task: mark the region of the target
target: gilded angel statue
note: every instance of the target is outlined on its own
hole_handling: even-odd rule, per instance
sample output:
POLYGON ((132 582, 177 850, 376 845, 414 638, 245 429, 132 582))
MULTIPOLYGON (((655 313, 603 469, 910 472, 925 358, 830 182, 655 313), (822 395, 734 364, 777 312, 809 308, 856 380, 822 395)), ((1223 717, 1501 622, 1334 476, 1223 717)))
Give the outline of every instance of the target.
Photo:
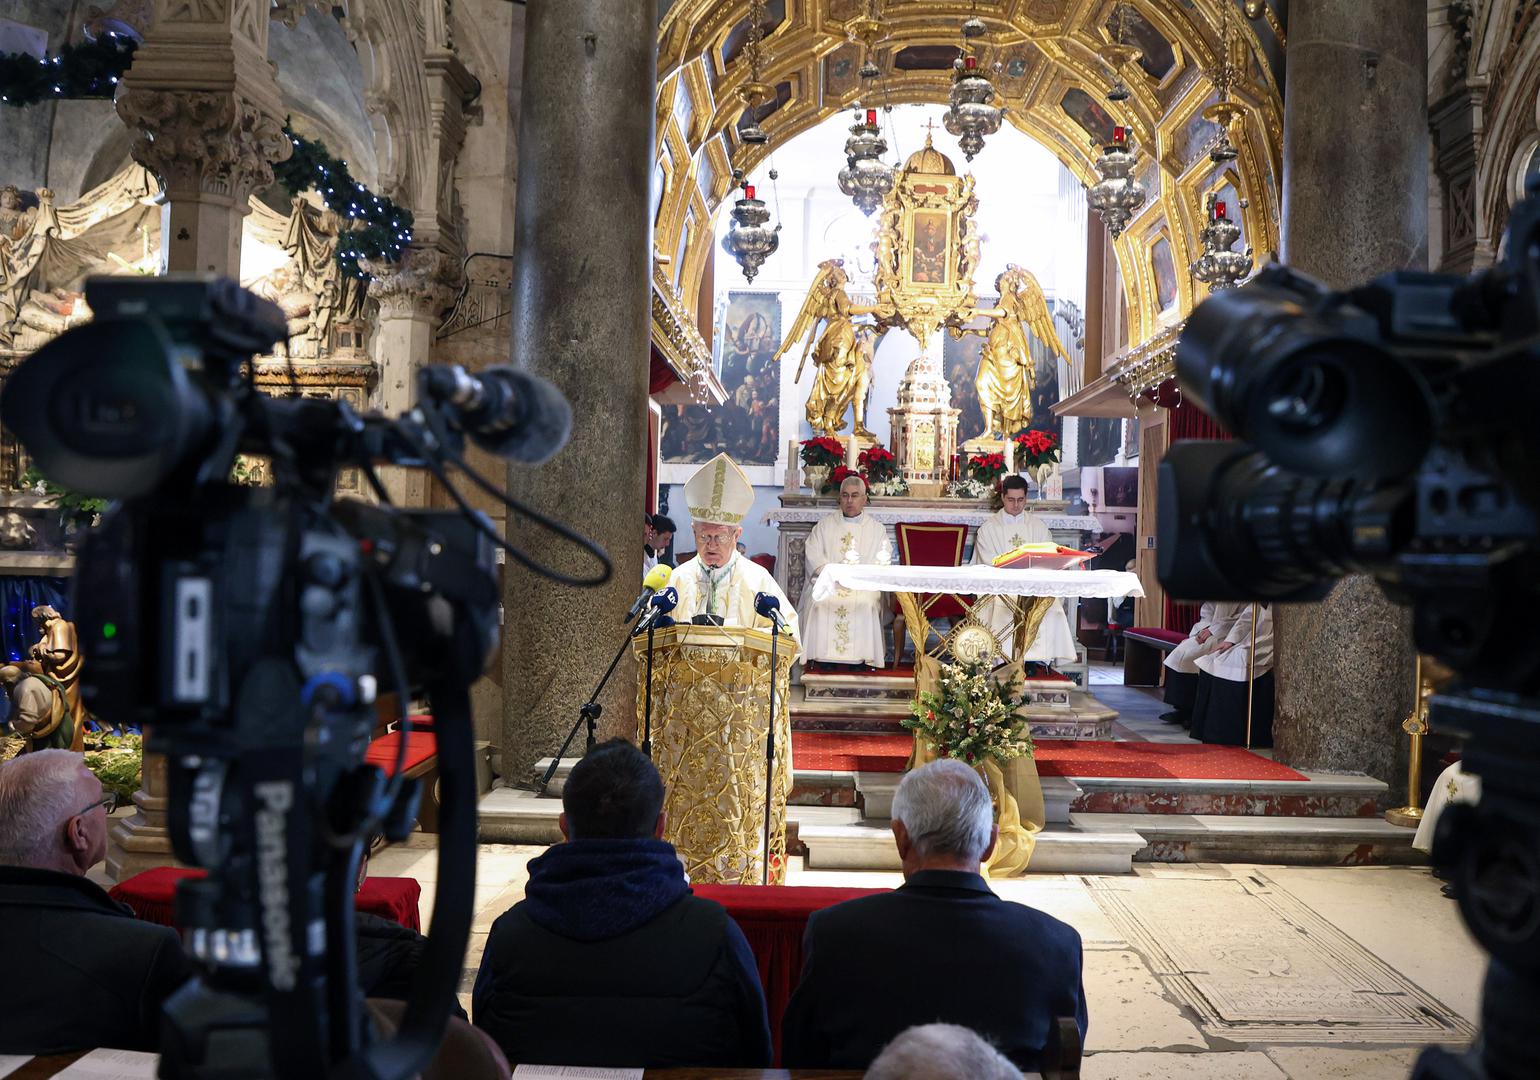
POLYGON ((982 333, 985 337, 975 384, 984 418, 984 429, 977 439, 1007 438, 1030 425, 1033 416, 1032 393, 1036 383, 1035 361, 1029 345, 1032 336, 1065 361, 1069 359, 1054 327, 1045 296, 1035 277, 1019 265, 1011 264, 996 279, 995 286, 1000 295, 998 307, 976 310, 971 317, 984 316, 992 320, 987 330, 952 327, 952 334, 982 333))
POLYGON ((878 313, 880 308, 854 305, 845 289, 849 279, 839 258, 821 261, 818 273, 791 330, 774 355, 777 361, 797 343, 807 339, 795 378, 800 379, 810 350, 818 373, 806 403, 807 420, 817 435, 834 435, 844 429, 847 408, 854 413, 854 435, 860 438, 876 438, 864 425, 866 399, 871 379, 871 359, 880 330, 875 326, 854 324, 853 316, 878 313))

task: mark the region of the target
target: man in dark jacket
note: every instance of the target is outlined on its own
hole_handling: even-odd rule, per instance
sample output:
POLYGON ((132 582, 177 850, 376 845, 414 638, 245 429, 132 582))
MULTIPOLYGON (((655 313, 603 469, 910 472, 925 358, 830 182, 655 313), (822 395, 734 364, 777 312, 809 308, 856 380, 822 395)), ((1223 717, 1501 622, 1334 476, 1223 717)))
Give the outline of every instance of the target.
POLYGON ((98 1047, 153 1051, 158 1048, 161 1002, 190 976, 192 970, 173 929, 140 921, 83 875, 106 854, 108 795, 77 753, 49 748, 0 764, 0 956, 5 957, 5 975, 0 978, 0 1053, 49 1054, 98 1047))
POLYGON ((943 759, 906 774, 894 797, 892 826, 906 883, 895 891, 846 902, 813 914, 807 925, 801 981, 789 1001, 783 1022, 783 1057, 786 1067, 866 1069, 887 1042, 911 1026, 941 1022, 971 1028, 989 1040, 1021 1070, 1036 1070, 1054 1017, 1076 1017, 1083 1039, 1087 1024, 1080 937, 1073 928, 1041 912, 997 897, 978 872, 997 840, 988 790, 975 771, 959 761, 943 759))
POLYGON ((765 1002, 753 957, 742 932, 719 904, 691 895, 674 847, 662 840, 664 787, 654 765, 628 742, 618 739, 601 744, 575 765, 564 787, 560 828, 566 840, 531 862, 525 899, 500 916, 491 929, 473 992, 473 1021, 500 1044, 511 1063, 646 1067, 767 1066, 771 1050, 765 1002))

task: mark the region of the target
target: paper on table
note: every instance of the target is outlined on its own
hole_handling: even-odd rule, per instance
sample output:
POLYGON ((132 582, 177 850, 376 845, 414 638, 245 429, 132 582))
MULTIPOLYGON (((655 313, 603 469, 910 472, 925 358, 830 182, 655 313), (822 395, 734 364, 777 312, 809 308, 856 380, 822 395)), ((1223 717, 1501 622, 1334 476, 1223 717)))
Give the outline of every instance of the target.
POLYGON ((97 1049, 88 1053, 56 1074, 56 1080, 155 1080, 159 1058, 158 1054, 112 1049, 97 1049))
POLYGON ((608 1067, 594 1067, 520 1064, 513 1071, 513 1077, 525 1080, 616 1080, 640 1080, 644 1075, 644 1068, 608 1067))
POLYGON ((29 1055, 10 1055, 0 1054, 0 1078, 7 1076, 32 1059, 29 1055))

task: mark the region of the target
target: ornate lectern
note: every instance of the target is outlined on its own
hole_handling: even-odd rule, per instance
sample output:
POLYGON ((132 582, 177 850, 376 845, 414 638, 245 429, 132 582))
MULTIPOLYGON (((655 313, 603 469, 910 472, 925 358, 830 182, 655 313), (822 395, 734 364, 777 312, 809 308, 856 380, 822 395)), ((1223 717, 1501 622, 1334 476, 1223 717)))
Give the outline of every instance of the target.
MULTIPOLYGON (((770 881, 781 884, 785 878, 786 804, 792 783, 788 682, 798 645, 783 633, 776 645, 775 671, 771 672, 772 634, 756 629, 682 624, 655 632, 652 678, 652 758, 665 784, 666 840, 675 845, 692 882, 758 884, 762 876, 768 730, 774 730, 774 770, 770 787, 770 881), (776 685, 776 714, 772 723, 768 710, 772 677, 776 685)), ((646 635, 633 642, 641 667, 637 716, 646 715, 646 635)))

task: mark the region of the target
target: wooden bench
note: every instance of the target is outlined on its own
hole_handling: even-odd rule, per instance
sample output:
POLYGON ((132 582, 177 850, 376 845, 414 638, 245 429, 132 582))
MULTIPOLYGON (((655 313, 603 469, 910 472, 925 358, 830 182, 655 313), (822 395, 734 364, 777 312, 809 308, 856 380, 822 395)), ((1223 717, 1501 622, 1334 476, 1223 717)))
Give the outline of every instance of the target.
POLYGON ((1165 655, 1188 636, 1181 632, 1155 627, 1133 627, 1123 631, 1125 647, 1124 670, 1124 684, 1131 686, 1158 686, 1161 682, 1161 666, 1165 655))
MULTIPOLYGON (((402 772, 403 778, 419 780, 422 789, 418 818, 421 831, 437 834, 439 817, 438 765, 436 739, 431 715, 412 714, 412 730, 407 736, 406 752, 402 772)), ((397 718, 393 697, 383 698, 376 711, 382 722, 378 725, 365 756, 366 763, 376 765, 389 776, 393 774, 401 739, 400 733, 392 729, 397 718)))

